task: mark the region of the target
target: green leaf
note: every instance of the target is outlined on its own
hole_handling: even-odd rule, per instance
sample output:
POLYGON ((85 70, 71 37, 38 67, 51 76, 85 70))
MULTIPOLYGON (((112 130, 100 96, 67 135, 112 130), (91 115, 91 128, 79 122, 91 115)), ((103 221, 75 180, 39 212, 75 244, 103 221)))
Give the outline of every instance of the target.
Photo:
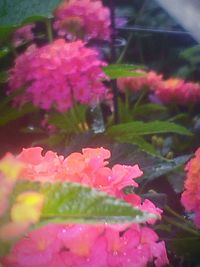
POLYGON ((3 0, 1 1, 0 2, 0 36, 2 37, 21 25, 28 22, 34 22, 38 20, 43 20, 41 19, 52 17, 52 12, 61 1, 61 0, 27 0, 3 0))
POLYGON ((4 47, 0 49, 0 58, 2 58, 6 56, 6 54, 7 56, 9 52, 10 54, 11 49, 8 47, 4 47))
POLYGON ((50 220, 63 222, 78 223, 114 223, 135 222, 133 223, 143 222, 147 220, 151 217, 156 218, 154 214, 145 213, 141 211, 129 204, 119 199, 117 199, 104 193, 79 184, 73 183, 58 183, 52 184, 42 184, 40 192, 42 192, 46 198, 46 199, 42 214, 42 220, 50 220))
POLYGON ((107 129, 107 134, 111 137, 121 136, 124 135, 128 138, 135 136, 145 135, 163 133, 174 133, 188 136, 192 135, 191 132, 182 126, 172 123, 165 121, 157 121, 149 122, 135 121, 133 122, 125 123, 112 126, 107 129))
POLYGON ((84 124, 86 121, 86 115, 87 107, 82 105, 75 105, 77 106, 73 108, 68 111, 69 112, 57 113, 51 114, 48 120, 50 124, 52 124, 56 126, 58 128, 67 131, 69 134, 69 132, 74 133, 78 133, 82 131, 81 124, 84 124))
POLYGON ((2 126, 13 120, 17 120, 16 119, 21 117, 25 115, 33 112, 36 111, 36 108, 29 104, 25 105, 19 109, 18 109, 11 107, 5 106, 7 107, 3 110, 5 111, 1 111, 0 116, 0 126, 2 126))
POLYGON ((152 145, 148 142, 142 137, 140 136, 135 136, 119 135, 121 136, 116 136, 114 139, 119 142, 122 143, 128 143, 137 145, 141 150, 151 154, 154 155, 158 155, 158 153, 154 147, 153 145, 152 145))
POLYGON ((121 77, 140 77, 144 75, 133 70, 140 69, 141 69, 141 66, 137 65, 123 64, 112 64, 110 65, 103 68, 103 69, 107 76, 108 76, 112 79, 115 79, 121 77))
MULTIPOLYGON (((7 253, 9 253, 12 246, 11 242, 5 242, 1 240, 0 241, 0 257, 4 257, 5 256, 9 254, 7 253)), ((0 267, 3 267, 3 264, 2 266, 0 262, 0 267)))
POLYGON ((155 104, 149 103, 151 104, 147 104, 136 106, 138 107, 133 108, 133 114, 134 116, 143 115, 149 114, 153 112, 162 112, 166 111, 166 107, 162 106, 164 105, 155 104))
POLYGON ((199 64, 200 58, 200 45, 195 45, 197 46, 194 46, 190 48, 186 49, 182 52, 180 53, 180 57, 181 57, 186 60, 190 62, 190 64, 197 65, 195 64, 199 64))
POLYGON ((119 112, 119 117, 121 122, 129 122, 133 120, 131 119, 133 119, 129 110, 126 106, 124 102, 119 98, 118 100, 119 112))
POLYGON ((0 74, 0 83, 6 83, 8 78, 8 75, 6 71, 1 71, 0 74))
POLYGON ((139 148, 134 145, 130 144, 115 144, 110 147, 112 158, 111 156, 110 165, 112 166, 115 164, 120 164, 131 165, 138 164, 141 169, 144 173, 142 177, 137 179, 137 181, 143 183, 145 179, 146 182, 151 181, 172 171, 175 170, 186 163, 191 157, 191 155, 185 155, 178 157, 175 158, 171 160, 167 160, 167 159, 146 153, 138 149, 139 148))
POLYGON ((161 159, 159 160, 155 163, 151 165, 147 166, 142 170, 144 170, 144 174, 141 178, 141 180, 149 180, 147 181, 153 180, 174 170, 175 170, 187 162, 191 157, 191 155, 184 155, 174 158, 173 160, 169 160, 161 159))

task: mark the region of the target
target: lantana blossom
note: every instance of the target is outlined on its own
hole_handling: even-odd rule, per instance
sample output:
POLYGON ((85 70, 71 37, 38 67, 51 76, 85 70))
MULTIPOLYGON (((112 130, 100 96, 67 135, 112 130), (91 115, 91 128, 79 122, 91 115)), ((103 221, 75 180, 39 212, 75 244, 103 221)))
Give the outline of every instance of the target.
POLYGON ((195 214, 195 218, 194 220, 196 225, 200 228, 200 149, 199 147, 195 153, 195 157, 190 160, 187 164, 185 169, 187 173, 186 175, 186 179, 184 185, 185 190, 182 194, 181 199, 181 201, 186 210, 190 212, 194 212, 195 214))
MULTIPOLYGON (((154 262, 156 267, 164 266, 168 261, 165 245, 163 241, 159 241, 159 237, 154 230, 150 229, 148 225, 132 224, 117 225, 101 224, 94 225, 50 224, 34 230, 15 243, 10 254, 2 259, 3 266, 8 267, 18 266, 19 267, 90 267, 133 267, 131 266, 142 267, 147 266, 149 262, 154 262)), ((53 152, 49 151, 42 155, 42 147, 24 149, 17 157, 17 160, 22 163, 23 169, 20 175, 19 179, 24 179, 43 182, 47 181, 53 183, 57 181, 76 182, 98 189, 121 199, 144 211, 149 211, 159 216, 163 211, 155 207, 155 205, 148 200, 141 201, 141 198, 134 193, 130 198, 123 191, 123 187, 128 186, 137 187, 136 178, 143 174, 138 165, 130 166, 116 164, 112 168, 108 167, 109 159, 111 155, 109 150, 102 148, 84 148, 81 153, 75 152, 66 157, 60 156, 53 152)), ((155 223, 155 221, 151 221, 150 223, 155 223)))
POLYGON ((111 32, 110 12, 108 8, 103 6, 102 1, 100 0, 92 1, 94 0, 64 0, 56 10, 55 13, 55 20, 54 27, 57 32, 59 36, 66 36, 69 40, 80 39, 86 40, 93 39, 98 39, 109 40, 111 32))
POLYGON ((191 82, 176 78, 163 79, 162 75, 160 75, 153 71, 146 71, 138 69, 134 71, 137 73, 142 75, 141 76, 131 77, 123 77, 117 79, 117 84, 119 89, 123 94, 127 90, 131 91, 135 93, 143 89, 147 89, 150 94, 150 99, 157 103, 162 104, 168 104, 173 103, 185 106, 189 104, 194 104, 200 102, 200 84, 193 82, 191 82))
POLYGON ((197 83, 191 82, 187 82, 183 80, 175 78, 171 78, 171 79, 164 80, 158 84, 155 90, 155 94, 164 104, 175 103, 181 105, 196 104, 194 103, 200 102, 200 85, 197 83))
POLYGON ((135 92, 139 91, 142 89, 147 88, 150 90, 155 90, 153 89, 157 88, 157 84, 162 80, 162 75, 158 75, 156 72, 152 71, 147 71, 139 69, 133 71, 135 72, 141 75, 142 76, 125 77, 119 78, 117 79, 117 83, 118 87, 121 92, 126 92, 124 91, 129 90, 135 92))
POLYGON ((62 112, 66 111, 73 106, 75 101, 84 104, 94 105, 104 98, 107 90, 101 80, 107 78, 100 67, 107 65, 106 63, 98 59, 98 55, 97 51, 86 47, 82 41, 79 41, 68 43, 62 39, 58 39, 52 43, 39 48, 32 44, 24 53, 16 58, 15 65, 10 72, 9 82, 10 92, 14 91, 25 86, 25 92, 15 98, 16 103, 21 104, 21 105, 27 102, 31 102, 35 105, 43 109, 48 110, 53 107, 62 112))

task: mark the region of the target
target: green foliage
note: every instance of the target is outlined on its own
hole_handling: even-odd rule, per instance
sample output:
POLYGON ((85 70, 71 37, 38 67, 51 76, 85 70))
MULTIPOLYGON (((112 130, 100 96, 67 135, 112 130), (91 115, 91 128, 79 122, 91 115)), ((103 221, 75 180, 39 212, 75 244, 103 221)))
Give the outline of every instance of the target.
MULTIPOLYGON (((171 160, 161 159, 156 162, 153 163, 155 164, 148 166, 146 166, 144 175, 142 176, 142 180, 151 181, 159 177, 167 174, 174 170, 178 169, 178 168, 186 163, 191 157, 191 155, 185 155, 174 158, 173 160, 171 160)), ((177 181, 173 181, 174 183, 177 181)))
POLYGON ((45 201, 41 217, 41 221, 44 222, 48 221, 76 223, 92 223, 105 222, 110 223, 139 222, 143 222, 150 218, 155 217, 155 214, 144 213, 131 205, 121 200, 108 195, 105 193, 85 186, 77 183, 64 182, 50 183, 43 183, 22 181, 17 183, 17 185, 12 196, 12 203, 17 195, 25 191, 37 191, 41 193, 45 196, 45 201))
POLYGON ((107 135, 116 141, 123 143, 128 143, 135 144, 142 150, 147 152, 151 154, 158 154, 153 145, 145 140, 144 137, 147 135, 162 133, 173 133, 190 136, 192 134, 187 129, 182 126, 173 123, 160 121, 146 122, 137 121, 133 121, 131 122, 125 123, 112 126, 107 129, 107 135))
POLYGON ((118 163, 122 164, 131 165, 138 164, 144 173, 142 177, 137 180, 139 182, 143 184, 145 181, 145 183, 151 181, 169 173, 177 169, 185 164, 191 157, 191 155, 185 155, 177 157, 171 160, 168 160, 157 155, 152 155, 152 154, 141 151, 141 149, 134 145, 128 144, 115 144, 111 147, 112 157, 109 164, 113 165, 118 163))
POLYGON ((17 27, 20 27, 22 24, 39 20, 42 20, 46 18, 52 17, 52 12, 55 8, 61 1, 62 0, 41 0, 43 1, 37 0, 11 0, 13 1, 7 0, 3 0, 1 1, 0 2, 0 37, 2 38, 17 27))
POLYGON ((166 112, 166 110, 167 110, 165 106, 157 104, 149 103, 150 104, 145 104, 139 105, 133 108, 133 112, 132 112, 134 117, 136 117, 142 115, 148 115, 152 113, 161 112, 166 112))
POLYGON ((1 71, 0 74, 0 84, 3 83, 7 82, 7 78, 8 78, 7 72, 3 71, 1 71))
POLYGON ((13 107, 9 107, 7 105, 6 108, 2 111, 1 109, 0 113, 1 115, 0 122, 0 126, 2 126, 13 120, 15 120, 26 115, 35 111, 36 111, 36 108, 29 104, 28 104, 26 105, 25 105, 19 109, 13 107))
POLYGON ((186 60, 192 65, 194 65, 199 64, 200 60, 200 45, 195 45, 197 46, 194 46, 190 48, 186 49, 182 52, 180 54, 181 57, 186 60))
POLYGON ((140 77, 144 75, 140 73, 133 71, 139 68, 141 69, 143 67, 138 65, 124 64, 112 64, 110 65, 103 68, 103 69, 107 76, 109 76, 109 78, 114 79, 122 77, 140 77))
POLYGON ((128 142, 129 138, 133 139, 133 136, 140 136, 153 134, 166 133, 174 133, 188 136, 192 135, 191 132, 182 126, 172 123, 165 121, 161 121, 145 122, 147 123, 140 121, 135 121, 127 123, 112 126, 108 128, 107 133, 110 137, 112 137, 121 136, 121 140, 124 141, 128 142))
POLYGON ((76 105, 68 111, 67 112, 59 113, 57 112, 50 114, 49 119, 48 118, 49 123, 54 125, 58 128, 64 132, 69 133, 78 133, 83 131, 84 129, 84 125, 86 121, 86 115, 87 107, 82 105, 76 105))
POLYGON ((58 183, 54 184, 45 184, 41 186, 41 192, 46 196, 46 200, 42 215, 42 219, 49 220, 54 219, 63 221, 61 222, 80 223, 93 223, 104 222, 108 223, 139 222, 145 222, 148 218, 155 216, 152 214, 144 213, 139 210, 135 208, 131 205, 120 200, 110 196, 104 193, 79 184, 71 183, 58 183))

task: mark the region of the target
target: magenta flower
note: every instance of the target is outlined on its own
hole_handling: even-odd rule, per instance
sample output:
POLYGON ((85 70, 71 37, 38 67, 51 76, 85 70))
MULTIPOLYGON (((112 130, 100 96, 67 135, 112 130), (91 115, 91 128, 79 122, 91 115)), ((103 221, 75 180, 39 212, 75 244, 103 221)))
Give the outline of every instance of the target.
POLYGON ((68 1, 64 0, 62 4, 58 7, 55 13, 56 20, 53 27, 57 30, 59 36, 66 36, 68 40, 73 40, 78 38, 86 40, 93 39, 98 39, 109 40, 111 31, 110 26, 110 14, 109 9, 103 6, 101 0, 70 0, 68 1))
MULTIPOLYGON (((61 230, 61 226, 57 225, 49 225, 33 231, 26 237, 22 239, 14 246, 10 255, 4 259, 4 266, 35 267, 54 266, 50 264, 54 261, 55 256, 56 258, 62 246, 62 242, 58 237, 58 235, 61 230)), ((59 265, 54 265, 57 266, 59 265)))
POLYGON ((21 104, 31 101, 34 105, 47 110, 53 107, 62 112, 67 110, 73 106, 75 101, 80 102, 78 103, 93 105, 100 101, 105 95, 106 89, 101 80, 105 78, 105 75, 100 68, 106 64, 98 59, 97 51, 85 47, 83 41, 68 43, 61 39, 40 48, 38 48, 34 45, 30 46, 25 53, 19 56, 16 60, 14 68, 10 72, 10 79, 9 83, 11 92, 22 87, 26 87, 24 94, 15 98, 16 103, 21 104))

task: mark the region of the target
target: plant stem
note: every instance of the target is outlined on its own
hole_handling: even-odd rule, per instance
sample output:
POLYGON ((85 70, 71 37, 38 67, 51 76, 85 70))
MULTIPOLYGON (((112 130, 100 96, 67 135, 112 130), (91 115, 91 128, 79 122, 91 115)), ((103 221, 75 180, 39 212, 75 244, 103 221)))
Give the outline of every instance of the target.
MULTIPOLYGON (((126 45, 124 48, 117 61, 117 63, 121 63, 123 60, 129 47, 129 46, 134 35, 134 32, 131 32, 129 35, 126 45)), ((140 17, 143 12, 147 2, 147 0, 145 0, 142 5, 142 6, 139 11, 137 16, 136 17, 134 21, 134 24, 136 24, 140 18, 140 17)))
POLYGON ((125 107, 128 112, 129 109, 129 89, 126 89, 125 94, 125 107))
POLYGON ((163 216, 162 218, 167 222, 177 227, 186 231, 199 237, 200 237, 200 232, 196 230, 191 228, 187 225, 179 222, 167 216, 163 216))
MULTIPOLYGON (((110 8, 111 26, 112 30, 111 41, 110 49, 111 47, 111 63, 115 63, 116 61, 116 50, 115 43, 116 37, 115 20, 115 9, 114 0, 110 0, 109 2, 110 8)), ((116 82, 116 80, 112 80, 111 82, 111 86, 113 94, 113 98, 114 116, 114 122, 115 124, 119 123, 119 115, 118 98, 118 90, 116 82)))
POLYGON ((45 23, 46 23, 47 34, 49 43, 53 42, 53 34, 51 22, 51 19, 47 18, 49 19, 46 19, 45 23))
POLYGON ((136 102, 134 106, 133 111, 134 113, 134 111, 139 105, 143 98, 147 92, 147 90, 145 89, 143 90, 142 91, 136 102))
POLYGON ((172 209, 167 205, 166 205, 164 209, 179 219, 183 221, 185 221, 185 218, 184 218, 179 214, 172 209))

